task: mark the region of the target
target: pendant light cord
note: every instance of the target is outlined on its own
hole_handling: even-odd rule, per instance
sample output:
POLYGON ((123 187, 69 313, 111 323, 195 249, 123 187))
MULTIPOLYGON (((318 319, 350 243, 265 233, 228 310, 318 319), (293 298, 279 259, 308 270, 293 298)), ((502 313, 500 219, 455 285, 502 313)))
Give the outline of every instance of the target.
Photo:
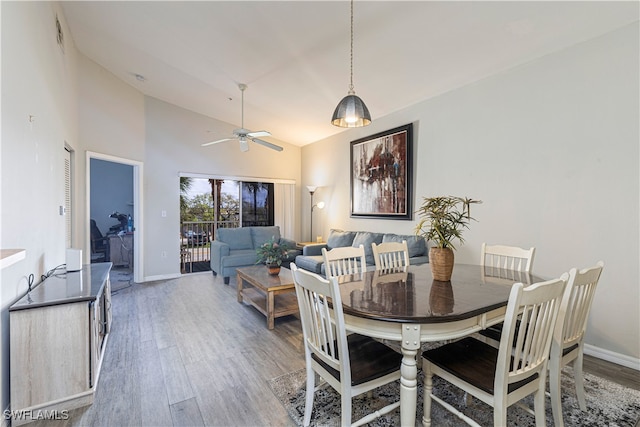
POLYGON ((351 0, 350 19, 351 17, 350 26, 351 31, 350 34, 350 79, 349 92, 350 94, 354 93, 353 76, 353 57, 354 35, 354 0, 351 0))

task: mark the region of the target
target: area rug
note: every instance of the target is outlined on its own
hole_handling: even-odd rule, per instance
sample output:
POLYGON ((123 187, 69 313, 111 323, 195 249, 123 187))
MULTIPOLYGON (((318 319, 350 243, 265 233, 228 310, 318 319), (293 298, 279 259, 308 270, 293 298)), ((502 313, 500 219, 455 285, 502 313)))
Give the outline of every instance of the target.
MULTIPOLYGON (((575 394, 574 383, 571 368, 566 366, 562 376, 562 395, 563 414, 565 426, 612 427, 635 427, 640 419, 640 391, 626 388, 617 384, 589 374, 585 374, 585 390, 587 398, 587 412, 580 411, 575 394)), ((304 416, 306 372, 302 369, 270 380, 269 384, 273 392, 296 424, 301 426, 304 416)), ((438 377, 434 377, 434 386, 435 394, 450 403, 483 426, 493 426, 492 408, 474 397, 467 406, 465 396, 459 389, 447 384, 438 377)), ((311 426, 340 426, 340 395, 328 386, 316 392, 311 422, 311 426)), ((399 394, 399 381, 373 391, 373 397, 369 398, 364 394, 353 399, 353 418, 358 419, 365 414, 376 410, 395 400, 399 394)), ((444 409, 438 403, 432 402, 432 426, 452 427, 467 426, 462 421, 444 409)), ((535 418, 517 406, 513 406, 508 409, 508 426, 535 426, 535 418)), ((398 426, 400 422, 398 409, 372 422, 369 426, 398 426)), ((418 403, 416 425, 422 426, 422 371, 418 371, 418 403)), ((547 396, 546 400, 547 426, 553 426, 553 419, 550 401, 547 396)), ((522 402, 533 409, 533 399, 529 397, 522 402)))

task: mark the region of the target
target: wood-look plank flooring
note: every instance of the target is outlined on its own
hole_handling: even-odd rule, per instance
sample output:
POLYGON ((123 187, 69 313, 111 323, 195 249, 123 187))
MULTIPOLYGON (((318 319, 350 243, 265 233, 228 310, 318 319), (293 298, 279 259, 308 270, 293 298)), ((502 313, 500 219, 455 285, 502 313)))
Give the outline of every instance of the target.
MULTIPOLYGON (((267 330, 265 317, 252 307, 236 302, 235 278, 226 286, 220 277, 214 278, 210 272, 185 275, 178 279, 132 285, 113 293, 113 324, 93 405, 71 411, 69 420, 30 423, 31 427, 51 426, 292 426, 291 420, 268 386, 269 379, 305 367, 299 319, 294 316, 277 318, 275 330, 267 330)), ((640 374, 636 371, 586 356, 585 370, 640 391, 640 374)))

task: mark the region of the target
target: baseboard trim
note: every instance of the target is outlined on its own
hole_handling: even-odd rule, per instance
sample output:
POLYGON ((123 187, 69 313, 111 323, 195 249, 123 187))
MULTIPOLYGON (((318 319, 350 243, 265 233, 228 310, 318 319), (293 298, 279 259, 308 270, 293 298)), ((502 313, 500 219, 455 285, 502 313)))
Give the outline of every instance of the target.
POLYGON ((633 369, 640 371, 640 359, 618 353, 591 345, 585 343, 584 348, 584 353, 588 355, 614 363, 620 365, 633 369))

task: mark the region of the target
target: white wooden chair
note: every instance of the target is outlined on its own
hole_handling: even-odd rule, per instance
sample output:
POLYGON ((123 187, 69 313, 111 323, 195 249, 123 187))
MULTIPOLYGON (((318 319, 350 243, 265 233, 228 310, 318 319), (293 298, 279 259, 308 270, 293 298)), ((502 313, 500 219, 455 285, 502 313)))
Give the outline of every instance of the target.
POLYGON ((494 268, 512 270, 524 272, 530 272, 531 270, 535 251, 535 247, 525 249, 513 246, 499 245, 488 245, 483 242, 481 250, 481 260, 480 265, 488 269, 494 268))
POLYGON ((479 425, 448 403, 432 394, 432 376, 436 375, 493 407, 494 417, 494 426, 507 426, 507 408, 533 393, 535 412, 526 407, 522 407, 535 415, 537 426, 545 426, 545 394, 546 374, 554 328, 557 321, 563 322, 560 305, 568 275, 565 273, 561 278, 537 283, 526 288, 521 282, 513 285, 508 302, 502 337, 498 349, 472 337, 466 338, 423 353, 422 365, 425 372, 424 411, 423 426, 431 426, 430 412, 432 399, 470 425, 479 425))
POLYGON ((584 337, 590 310, 596 289, 604 264, 601 260, 596 266, 578 271, 574 268, 570 270, 568 283, 563 298, 560 311, 565 313, 563 322, 556 325, 549 364, 549 376, 551 400, 555 427, 563 427, 563 421, 561 401, 561 371, 564 366, 573 361, 573 370, 578 401, 581 410, 586 412, 586 402, 584 389, 583 368, 583 357, 584 337))
POLYGON ((399 400, 363 417, 352 424, 352 398, 386 384, 399 380, 402 356, 384 345, 369 337, 346 333, 339 286, 336 276, 327 280, 316 274, 298 268, 293 262, 291 268, 298 302, 304 342, 307 382, 304 421, 304 426, 309 426, 311 418, 315 391, 315 372, 341 395, 341 426, 361 426, 399 407, 399 400))
POLYGON ((357 274, 366 271, 366 261, 364 248, 363 244, 358 247, 337 247, 327 251, 326 248, 322 248, 325 270, 325 275, 327 278, 350 274, 357 274))
MULTIPOLYGON (((483 271, 483 277, 488 277, 501 278, 499 277, 514 275, 518 273, 529 273, 531 270, 535 251, 535 247, 525 249, 513 246, 499 245, 488 245, 482 242, 480 263, 483 271)), ((479 334, 485 342, 490 343, 497 347, 500 337, 503 325, 500 323, 489 327, 479 332, 479 334)), ((530 283, 522 281, 526 286, 530 283)))
POLYGON ((406 240, 401 241, 403 242, 385 242, 378 244, 372 242, 372 250, 374 258, 376 270, 395 269, 409 266, 409 257, 408 248, 406 240))

